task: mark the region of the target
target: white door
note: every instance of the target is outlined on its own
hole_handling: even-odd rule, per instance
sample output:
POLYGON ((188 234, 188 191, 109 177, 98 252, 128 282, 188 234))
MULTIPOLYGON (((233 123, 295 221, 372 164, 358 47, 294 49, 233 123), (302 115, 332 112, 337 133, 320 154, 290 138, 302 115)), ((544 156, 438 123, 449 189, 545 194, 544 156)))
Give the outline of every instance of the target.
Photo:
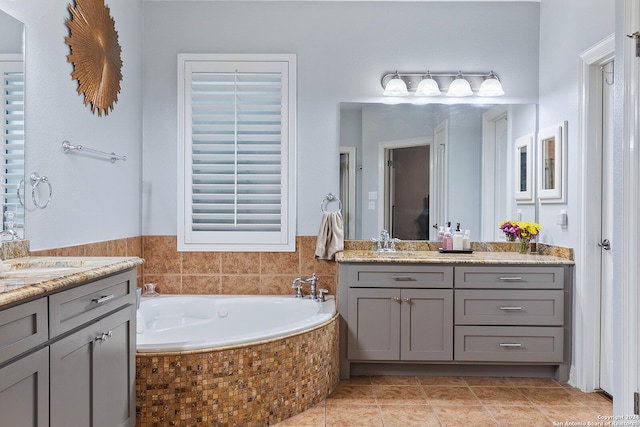
POLYGON ((613 396, 613 321, 612 317, 613 307, 613 255, 620 250, 611 241, 613 233, 613 106, 614 99, 613 72, 613 60, 602 67, 602 165, 601 210, 601 239, 599 244, 601 248, 601 277, 600 282, 601 286, 600 313, 601 324, 600 339, 600 388, 613 396))

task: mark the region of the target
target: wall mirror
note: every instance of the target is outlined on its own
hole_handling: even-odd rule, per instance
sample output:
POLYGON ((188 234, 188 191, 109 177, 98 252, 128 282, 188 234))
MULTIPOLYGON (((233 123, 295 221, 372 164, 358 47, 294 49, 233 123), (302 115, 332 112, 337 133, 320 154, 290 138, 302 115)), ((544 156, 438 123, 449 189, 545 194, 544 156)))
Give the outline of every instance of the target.
POLYGON ((565 165, 566 159, 566 140, 565 136, 566 128, 566 122, 561 124, 556 125, 545 128, 539 131, 537 141, 537 164, 538 186, 539 199, 541 203, 561 203, 565 201, 565 194, 564 187, 566 184, 566 169, 565 165))
POLYGON ((15 230, 20 238, 24 238, 24 207, 18 197, 18 190, 24 192, 24 157, 25 129, 25 56, 24 37, 25 27, 23 23, 0 9, 0 71, 2 90, 0 94, 2 105, 0 128, 2 132, 2 162, 0 188, 2 207, 3 229, 11 228, 15 230))
POLYGON ((518 203, 534 203, 535 197, 533 175, 534 155, 533 151, 534 141, 534 134, 529 134, 516 139, 514 149, 514 176, 515 180, 514 185, 514 192, 515 198, 518 203))
POLYGON ((502 240, 498 223, 507 219, 536 220, 536 210, 533 204, 516 199, 513 175, 516 137, 533 134, 536 128, 537 106, 533 104, 501 105, 460 104, 395 105, 368 103, 341 103, 340 108, 340 134, 341 166, 340 179, 346 239, 367 239, 378 236, 382 227, 390 230, 393 236, 405 240, 436 240, 438 227, 450 221, 454 227, 459 222, 462 229, 470 229, 473 240, 502 240), (494 197, 482 197, 490 193, 494 197))

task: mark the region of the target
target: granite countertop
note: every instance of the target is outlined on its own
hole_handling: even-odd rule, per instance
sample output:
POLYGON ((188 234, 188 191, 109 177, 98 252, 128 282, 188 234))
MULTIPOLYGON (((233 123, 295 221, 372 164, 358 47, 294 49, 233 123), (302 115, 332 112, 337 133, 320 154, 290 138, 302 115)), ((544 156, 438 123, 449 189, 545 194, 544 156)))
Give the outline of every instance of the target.
POLYGON ((6 270, 0 273, 0 306, 51 292, 135 267, 144 263, 144 259, 136 257, 23 257, 3 261, 6 270))
POLYGON ((335 255, 335 260, 340 263, 375 263, 440 264, 478 264, 507 265, 511 264, 524 265, 574 265, 574 260, 556 256, 533 254, 521 254, 517 252, 501 252, 475 251, 471 254, 455 253, 441 253, 437 251, 422 250, 414 251, 380 252, 369 250, 345 250, 335 255))

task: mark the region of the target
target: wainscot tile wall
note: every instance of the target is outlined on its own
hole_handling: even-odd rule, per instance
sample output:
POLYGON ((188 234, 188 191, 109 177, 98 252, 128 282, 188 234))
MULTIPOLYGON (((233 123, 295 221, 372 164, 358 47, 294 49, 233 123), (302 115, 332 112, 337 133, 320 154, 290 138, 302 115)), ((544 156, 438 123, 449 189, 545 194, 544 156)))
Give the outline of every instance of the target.
POLYGON ((337 265, 334 261, 316 260, 314 255, 317 236, 298 236, 296 240, 296 252, 177 252, 177 236, 140 236, 61 248, 30 252, 32 256, 139 256, 147 261, 138 269, 138 286, 147 283, 156 283, 158 292, 172 294, 294 294, 290 284, 297 277, 308 278, 314 272, 319 278, 318 287, 328 289, 330 294, 335 295, 337 279, 337 265))

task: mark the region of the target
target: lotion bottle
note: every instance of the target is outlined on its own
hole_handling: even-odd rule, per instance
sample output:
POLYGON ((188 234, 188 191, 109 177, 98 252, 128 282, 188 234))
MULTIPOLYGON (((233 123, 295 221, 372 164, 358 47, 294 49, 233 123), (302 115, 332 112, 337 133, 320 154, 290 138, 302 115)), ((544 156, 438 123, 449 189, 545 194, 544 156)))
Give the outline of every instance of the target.
POLYGON ((440 226, 438 232, 437 240, 440 242, 444 241, 443 240, 445 231, 444 226, 440 226))
POLYGON ((464 250, 463 249, 463 235, 460 229, 460 223, 457 223, 457 227, 454 233, 452 238, 453 240, 453 245, 452 249, 458 251, 464 250))
POLYGON ((465 230, 463 238, 463 250, 469 250, 471 249, 470 240, 470 230, 465 230))
POLYGON ((445 250, 452 250, 453 246, 453 242, 452 238, 451 229, 447 227, 444 234, 442 248, 445 250))

